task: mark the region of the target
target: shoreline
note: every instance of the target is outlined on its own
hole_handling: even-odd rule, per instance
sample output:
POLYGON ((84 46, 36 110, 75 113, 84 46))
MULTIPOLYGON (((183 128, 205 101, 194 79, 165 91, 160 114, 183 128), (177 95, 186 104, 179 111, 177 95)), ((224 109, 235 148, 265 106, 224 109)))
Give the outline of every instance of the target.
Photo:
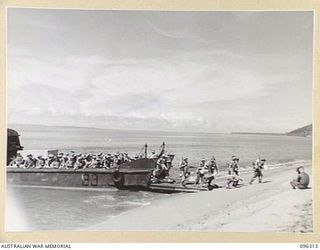
MULTIPOLYGON (((161 196, 137 207, 123 211, 115 215, 109 216, 95 224, 89 224, 89 227, 79 227, 73 230, 79 231, 116 230, 120 231, 127 230, 143 231, 147 230, 196 231, 231 232, 297 232, 308 233, 312 232, 312 189, 302 190, 292 190, 289 183, 296 175, 295 168, 300 165, 305 166, 306 172, 310 174, 311 180, 310 186, 312 187, 312 172, 310 160, 300 160, 269 165, 264 171, 264 183, 260 184, 256 182, 252 185, 247 185, 252 176, 252 170, 243 168, 240 173, 240 177, 244 179, 244 186, 234 189, 228 190, 224 188, 190 194, 183 193, 161 196), (274 213, 278 211, 283 213, 274 213)), ((225 184, 225 175, 221 172, 215 182, 221 186, 225 184)), ((30 231, 27 227, 22 231, 30 231)))
MULTIPOLYGON (((303 190, 293 190, 289 184, 290 180, 296 177, 295 168, 300 164, 296 163, 282 168, 271 168, 264 171, 264 181, 260 184, 256 182, 251 185, 247 184, 253 173, 243 173, 240 177, 244 179, 244 186, 233 189, 220 188, 212 191, 189 194, 181 194, 166 198, 154 201, 147 205, 130 210, 113 217, 102 223, 83 230, 146 230, 151 231, 160 230, 203 231, 228 232, 301 232, 305 233, 312 232, 312 188, 303 190)), ((311 160, 309 163, 305 162, 305 166, 306 172, 310 174, 311 180, 310 187, 312 187, 312 175, 311 160)))

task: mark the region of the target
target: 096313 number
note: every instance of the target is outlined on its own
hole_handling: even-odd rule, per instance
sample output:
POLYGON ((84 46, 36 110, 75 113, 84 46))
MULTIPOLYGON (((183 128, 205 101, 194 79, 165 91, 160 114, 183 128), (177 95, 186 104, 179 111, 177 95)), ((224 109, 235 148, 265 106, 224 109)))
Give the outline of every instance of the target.
POLYGON ((98 178, 97 174, 93 174, 85 173, 81 175, 82 185, 85 186, 97 186, 98 184, 98 178))
POLYGON ((303 243, 299 245, 301 249, 318 249, 319 247, 317 243, 303 243))

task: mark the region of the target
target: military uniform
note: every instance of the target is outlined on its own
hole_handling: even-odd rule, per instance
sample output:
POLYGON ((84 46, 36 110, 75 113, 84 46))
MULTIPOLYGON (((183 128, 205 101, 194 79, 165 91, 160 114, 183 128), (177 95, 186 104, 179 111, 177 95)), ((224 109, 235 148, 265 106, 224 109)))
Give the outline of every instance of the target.
POLYGON ((215 172, 218 173, 218 168, 216 163, 215 160, 211 160, 208 164, 207 166, 208 170, 211 174, 214 174, 215 172))
POLYGON ((293 188, 294 189, 298 188, 299 189, 304 189, 308 188, 309 182, 310 182, 310 178, 308 174, 304 172, 303 167, 298 167, 297 170, 298 174, 297 179, 292 180, 290 183, 293 188))
POLYGON ((186 180, 190 173, 189 174, 189 170, 188 159, 186 158, 184 158, 181 163, 180 165, 180 169, 182 172, 182 177, 181 181, 182 185, 184 185, 186 180))
POLYGON ((259 183, 263 182, 262 181, 263 176, 262 171, 264 167, 265 159, 259 159, 255 162, 253 162, 254 175, 249 183, 250 184, 252 184, 255 180, 257 178, 259 179, 259 183))
POLYGON ((232 161, 229 165, 229 174, 231 174, 240 175, 238 174, 239 168, 238 164, 239 158, 238 158, 234 156, 232 157, 232 161))
POLYGON ((204 182, 204 176, 207 171, 206 172, 205 165, 205 161, 204 159, 199 163, 199 167, 197 169, 196 175, 197 173, 196 182, 194 183, 199 184, 200 180, 202 182, 204 182))
POLYGON ((234 174, 232 175, 230 175, 227 179, 226 188, 229 188, 227 189, 234 187, 234 188, 238 186, 240 181, 242 181, 242 179, 236 175, 234 174))

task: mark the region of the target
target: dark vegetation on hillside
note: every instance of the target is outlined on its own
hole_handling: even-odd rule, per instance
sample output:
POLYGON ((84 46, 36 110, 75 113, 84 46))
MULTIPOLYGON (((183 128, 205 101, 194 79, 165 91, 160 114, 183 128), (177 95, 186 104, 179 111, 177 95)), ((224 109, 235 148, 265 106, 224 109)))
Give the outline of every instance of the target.
POLYGON ((312 124, 305 126, 292 131, 287 133, 286 134, 290 136, 301 136, 305 137, 308 136, 312 136, 312 124))

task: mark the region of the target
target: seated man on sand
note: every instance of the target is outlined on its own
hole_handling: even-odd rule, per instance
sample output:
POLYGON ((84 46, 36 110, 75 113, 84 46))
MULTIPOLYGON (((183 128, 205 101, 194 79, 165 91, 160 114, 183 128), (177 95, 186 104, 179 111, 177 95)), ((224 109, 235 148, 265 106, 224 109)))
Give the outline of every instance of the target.
POLYGON ((292 180, 290 183, 293 188, 294 189, 298 188, 299 189, 304 189, 308 188, 309 183, 310 179, 308 174, 304 171, 304 167, 302 166, 301 166, 296 169, 296 170, 298 173, 297 179, 292 180))

